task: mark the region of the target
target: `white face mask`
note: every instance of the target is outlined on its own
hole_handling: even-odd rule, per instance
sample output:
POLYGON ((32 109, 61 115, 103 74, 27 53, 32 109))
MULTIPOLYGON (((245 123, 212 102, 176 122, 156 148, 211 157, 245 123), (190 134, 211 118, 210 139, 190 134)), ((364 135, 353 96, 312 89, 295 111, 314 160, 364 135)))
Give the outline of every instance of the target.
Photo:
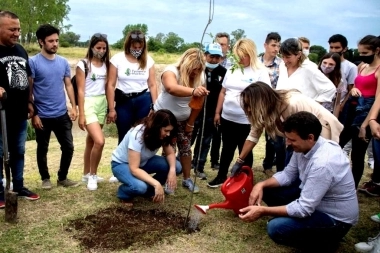
POLYGON ((303 49, 302 51, 305 56, 308 57, 309 53, 310 55, 310 50, 308 49, 303 49))
POLYGON ((93 56, 96 58, 102 59, 105 54, 105 52, 101 52, 96 50, 93 48, 91 48, 93 53, 93 56))
POLYGON ((214 69, 217 67, 218 67, 219 63, 214 64, 206 62, 205 65, 207 68, 214 69))

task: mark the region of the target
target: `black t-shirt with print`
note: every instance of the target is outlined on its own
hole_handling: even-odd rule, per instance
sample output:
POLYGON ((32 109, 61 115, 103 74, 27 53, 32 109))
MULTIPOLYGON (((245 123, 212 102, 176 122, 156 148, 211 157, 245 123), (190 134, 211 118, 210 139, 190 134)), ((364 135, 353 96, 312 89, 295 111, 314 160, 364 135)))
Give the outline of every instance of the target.
POLYGON ((28 77, 31 76, 31 70, 28 63, 28 55, 24 48, 21 45, 17 44, 12 47, 8 47, 0 45, 0 86, 6 90, 7 94, 7 99, 2 103, 6 112, 7 120, 23 120, 27 119, 28 114, 29 86, 28 77))
MULTIPOLYGON (((206 82, 207 88, 210 92, 208 96, 207 95, 206 110, 206 117, 214 117, 217 104, 220 92, 222 87, 222 83, 224 79, 227 69, 220 65, 211 71, 210 71, 207 67, 205 71, 206 75, 206 82)), ((201 113, 201 115, 203 111, 202 109, 201 113)))

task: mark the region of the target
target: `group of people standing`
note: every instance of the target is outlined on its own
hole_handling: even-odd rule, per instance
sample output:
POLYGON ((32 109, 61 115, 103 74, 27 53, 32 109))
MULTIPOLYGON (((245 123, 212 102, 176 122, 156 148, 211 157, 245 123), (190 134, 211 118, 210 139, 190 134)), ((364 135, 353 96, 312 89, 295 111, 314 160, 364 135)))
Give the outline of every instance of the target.
MULTIPOLYGON (((8 136, 13 189, 19 196, 32 200, 39 200, 39 195, 27 189, 23 183, 23 174, 27 119, 31 120, 36 131, 37 159, 43 190, 52 188, 46 159, 52 130, 61 146, 62 153, 56 185, 66 187, 78 186, 79 182, 67 178, 74 148, 71 130, 73 121, 77 119, 80 129, 87 131, 82 181, 87 182, 88 190, 96 190, 102 178, 96 174, 105 142, 102 128, 105 123, 115 122, 118 132, 118 145, 111 155, 112 180, 121 182, 116 195, 122 203, 132 207, 135 196, 144 196, 161 203, 167 194, 173 194, 177 186, 177 176, 182 172, 182 186, 195 194, 200 190, 191 178, 192 167, 197 178, 208 179, 204 170, 208 153, 211 147, 211 167, 218 170, 217 176, 206 184, 215 189, 224 183, 237 147, 240 155, 230 170, 232 174, 239 173, 242 165, 253 166, 253 150, 265 129, 266 151, 263 167, 268 179, 255 185, 251 193, 248 207, 241 210, 240 219, 251 222, 265 215, 276 216, 268 224, 268 235, 278 243, 299 247, 334 246, 358 220, 356 188, 373 196, 380 196, 379 145, 377 138, 372 142, 375 160, 372 180, 359 187, 359 182, 363 173, 365 151, 371 136, 380 137, 378 115, 380 103, 377 98, 380 72, 380 38, 369 35, 358 41, 359 67, 344 58, 348 42, 342 34, 333 35, 329 39, 330 52, 322 57, 318 65, 308 59, 310 41, 304 37, 288 39, 282 42, 279 33, 273 32, 268 34, 264 43, 265 53, 259 57, 255 42, 245 37, 237 41, 231 50, 240 62, 232 62, 226 55, 229 49, 229 34, 218 33, 214 41, 203 50, 192 48, 183 53, 177 63, 167 66, 161 75, 161 93, 156 83, 154 61, 148 54, 145 34, 136 29, 126 35, 123 51, 111 57, 106 33, 96 33, 91 37, 86 56, 78 62, 75 72, 77 95, 70 79, 70 68, 67 60, 57 54, 59 39, 59 30, 51 25, 41 25, 35 33, 42 52, 30 58, 17 41, 21 31, 18 16, 8 11, 0 11, 0 99, 6 91, 9 97, 3 102, 7 115, 8 136), (342 149, 352 138, 352 174, 350 164, 342 149), (66 104, 66 93, 70 103, 69 110, 66 104), (276 174, 271 170, 274 163, 277 169, 276 174), (195 143, 194 156, 190 147, 195 143), (269 207, 261 206, 262 199, 269 207), (162 155, 156 155, 161 147, 162 155), (222 147, 219 161, 219 151, 222 142, 222 147)), ((4 207, 4 188, 0 180, 0 208, 4 207)))

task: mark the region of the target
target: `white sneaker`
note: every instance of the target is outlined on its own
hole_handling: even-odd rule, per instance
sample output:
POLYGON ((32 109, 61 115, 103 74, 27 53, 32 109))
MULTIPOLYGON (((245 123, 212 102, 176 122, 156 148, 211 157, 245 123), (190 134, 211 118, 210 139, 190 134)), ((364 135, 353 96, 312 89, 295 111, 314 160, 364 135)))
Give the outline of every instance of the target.
POLYGON ((97 182, 97 175, 90 175, 88 179, 87 188, 89 190, 97 190, 98 186, 97 185, 98 180, 97 182))
POLYGON ((110 183, 117 183, 120 181, 114 176, 112 176, 109 180, 110 183))
MULTIPOLYGON (((2 179, 3 185, 4 189, 6 186, 6 178, 4 178, 2 179)), ((13 184, 14 183, 10 182, 10 189, 8 189, 12 191, 13 189, 13 184)))
MULTIPOLYGON (((90 173, 85 174, 87 175, 82 176, 82 182, 87 182, 90 175, 90 173)), ((98 184, 99 182, 103 182, 104 180, 104 178, 97 176, 97 180, 98 184)))
POLYGON ((374 247, 376 242, 377 242, 380 235, 380 232, 376 237, 372 238, 370 237, 368 238, 368 242, 362 242, 355 244, 355 248, 357 252, 370 252, 374 247))

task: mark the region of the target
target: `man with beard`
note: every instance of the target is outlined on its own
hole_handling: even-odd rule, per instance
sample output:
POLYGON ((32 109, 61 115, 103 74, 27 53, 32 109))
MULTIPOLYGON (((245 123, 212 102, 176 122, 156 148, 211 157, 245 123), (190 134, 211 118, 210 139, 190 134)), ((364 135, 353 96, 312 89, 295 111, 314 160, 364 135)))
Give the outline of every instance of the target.
POLYGON ((72 131, 72 121, 76 120, 77 114, 73 87, 70 78, 70 69, 68 61, 64 58, 56 54, 57 52, 59 40, 59 30, 48 24, 44 24, 39 27, 36 32, 36 36, 42 52, 30 58, 30 64, 32 73, 33 83, 32 87, 35 107, 35 114, 33 117, 32 122, 36 132, 37 152, 37 162, 42 182, 42 189, 51 189, 52 187, 48 170, 47 161, 47 156, 50 137, 52 130, 61 146, 62 155, 58 172, 57 186, 70 187, 79 185, 80 184, 67 178, 68 171, 71 163, 74 149, 72 131), (68 110, 66 104, 66 98, 64 86, 71 104, 71 109, 68 110))
MULTIPOLYGON (((18 197, 22 197, 31 200, 36 200, 41 197, 25 188, 23 182, 24 160, 27 125, 27 118, 33 116, 33 108, 29 86, 31 72, 28 63, 28 57, 27 53, 23 47, 17 43, 20 33, 20 22, 18 16, 12 12, 0 10, 0 98, 4 109, 6 113, 6 119, 8 146, 10 158, 9 163, 13 180, 13 191, 18 193, 18 197), (3 101, 3 95, 5 91, 7 94, 7 99, 3 101)), ((4 188, 2 179, 3 173, 3 155, 2 132, 0 135, 0 209, 5 207, 4 192, 4 188)))

